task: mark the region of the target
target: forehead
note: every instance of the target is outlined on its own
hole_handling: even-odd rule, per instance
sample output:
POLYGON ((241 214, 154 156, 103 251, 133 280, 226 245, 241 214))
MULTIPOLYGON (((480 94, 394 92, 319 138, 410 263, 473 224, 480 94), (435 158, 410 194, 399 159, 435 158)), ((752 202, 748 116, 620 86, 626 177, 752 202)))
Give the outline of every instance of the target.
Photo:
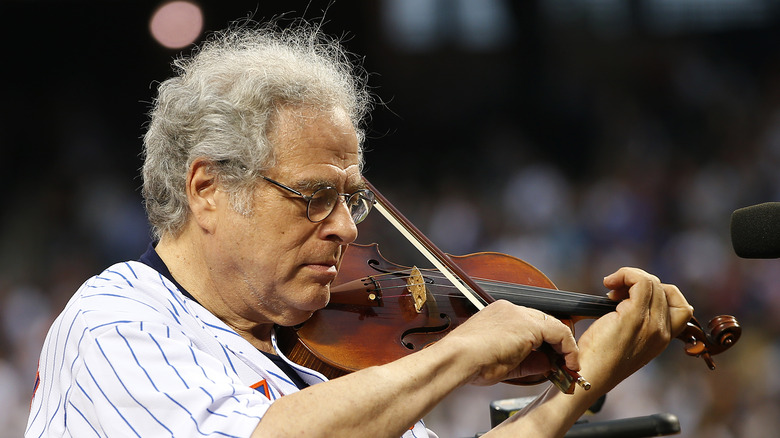
POLYGON ((336 109, 326 111, 309 108, 283 108, 278 112, 269 134, 269 138, 274 146, 275 165, 273 170, 286 171, 284 170, 301 171, 308 168, 330 168, 335 171, 345 171, 349 169, 359 170, 359 146, 356 131, 345 111, 336 109))

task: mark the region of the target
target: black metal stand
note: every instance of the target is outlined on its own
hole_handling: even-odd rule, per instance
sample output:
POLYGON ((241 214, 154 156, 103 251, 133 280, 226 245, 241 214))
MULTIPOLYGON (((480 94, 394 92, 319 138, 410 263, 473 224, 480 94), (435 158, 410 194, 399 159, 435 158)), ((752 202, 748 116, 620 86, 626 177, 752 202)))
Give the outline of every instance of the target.
MULTIPOLYGON (((679 421, 675 415, 668 413, 657 413, 659 414, 614 420, 593 422, 581 421, 575 424, 564 437, 568 438, 638 438, 663 436, 676 434, 681 431, 679 421)), ((531 402, 535 397, 518 398, 493 401, 490 406, 491 427, 495 427, 531 402)), ((590 414, 598 412, 604 404, 605 396, 602 396, 589 410, 590 414)), ((483 434, 477 434, 477 438, 483 434)))
POLYGON ((675 415, 668 413, 661 413, 652 415, 606 421, 577 423, 565 435, 566 438, 638 438, 663 436, 676 434, 681 431, 679 421, 675 415))

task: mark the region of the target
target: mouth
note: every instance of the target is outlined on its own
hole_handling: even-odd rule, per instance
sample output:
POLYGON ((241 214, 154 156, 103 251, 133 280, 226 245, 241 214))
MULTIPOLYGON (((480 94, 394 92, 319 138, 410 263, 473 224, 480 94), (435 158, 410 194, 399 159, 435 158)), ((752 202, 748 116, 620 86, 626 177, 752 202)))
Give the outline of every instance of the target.
POLYGON ((344 252, 340 246, 336 251, 323 254, 311 258, 303 263, 302 267, 315 277, 315 278, 318 283, 327 284, 331 283, 336 277, 339 271, 340 263, 344 252))
POLYGON ((338 263, 335 261, 323 261, 319 262, 313 262, 304 264, 304 267, 308 269, 313 272, 318 279, 327 280, 327 282, 331 282, 335 278, 338 273, 338 263))
POLYGON ((306 265, 308 267, 315 270, 329 273, 333 273, 335 275, 338 271, 337 267, 335 263, 311 263, 306 265))

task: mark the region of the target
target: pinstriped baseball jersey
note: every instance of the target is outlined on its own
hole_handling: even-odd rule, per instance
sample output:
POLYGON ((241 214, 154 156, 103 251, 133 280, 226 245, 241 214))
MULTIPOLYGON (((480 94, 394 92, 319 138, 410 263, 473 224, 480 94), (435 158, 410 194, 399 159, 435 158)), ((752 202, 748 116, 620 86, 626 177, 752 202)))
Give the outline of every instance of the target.
MULTIPOLYGON (((114 265, 82 285, 53 324, 44 343, 25 437, 185 436, 249 437, 273 401, 299 389, 273 362, 220 320, 198 304, 182 295, 175 285, 158 272, 144 264, 132 261, 114 265)), ((326 379, 314 371, 292 364, 303 380, 311 385, 326 379)), ((428 437, 421 421, 403 437, 428 437)))

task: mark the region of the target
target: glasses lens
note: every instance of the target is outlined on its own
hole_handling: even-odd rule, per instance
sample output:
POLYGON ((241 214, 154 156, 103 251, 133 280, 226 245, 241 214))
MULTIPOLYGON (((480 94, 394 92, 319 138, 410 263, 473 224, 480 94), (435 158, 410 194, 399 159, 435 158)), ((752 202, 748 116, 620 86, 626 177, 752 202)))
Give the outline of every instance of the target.
MULTIPOLYGON (((336 189, 331 187, 327 187, 315 191, 311 196, 309 201, 307 214, 309 219, 313 222, 319 222, 325 220, 332 212, 336 206, 339 197, 345 195, 340 195, 336 189)), ((374 203, 375 199, 374 193, 368 190, 359 190, 351 195, 346 199, 346 203, 353 221, 357 224, 363 221, 369 213, 374 203)))
POLYGON ((353 221, 358 224, 364 220, 371 210, 375 199, 374 193, 368 190, 361 190, 352 194, 347 201, 353 221))
POLYGON ((328 217, 333 210, 338 200, 339 194, 335 188, 327 187, 316 191, 311 195, 308 206, 308 218, 313 222, 319 222, 328 217))

